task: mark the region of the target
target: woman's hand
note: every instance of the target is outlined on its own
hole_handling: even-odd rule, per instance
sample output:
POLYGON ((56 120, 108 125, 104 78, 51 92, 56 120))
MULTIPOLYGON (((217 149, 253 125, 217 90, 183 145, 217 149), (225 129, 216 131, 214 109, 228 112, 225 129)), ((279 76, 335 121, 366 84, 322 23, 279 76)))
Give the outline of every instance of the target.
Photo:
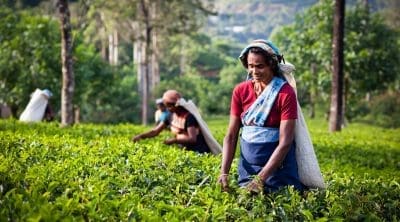
POLYGON ((220 175, 217 182, 221 185, 221 187, 224 192, 228 192, 229 190, 228 176, 230 175, 227 174, 220 174, 220 175))
POLYGON ((247 191, 251 193, 255 193, 257 194, 262 192, 264 188, 264 183, 259 176, 256 176, 246 187, 247 191))
POLYGON ((164 142, 164 144, 169 145, 173 144, 177 142, 177 139, 175 138, 168 138, 170 139, 166 139, 164 142))
POLYGON ((139 135, 135 135, 137 136, 133 136, 131 140, 132 142, 136 142, 140 140, 141 138, 141 136, 139 135))

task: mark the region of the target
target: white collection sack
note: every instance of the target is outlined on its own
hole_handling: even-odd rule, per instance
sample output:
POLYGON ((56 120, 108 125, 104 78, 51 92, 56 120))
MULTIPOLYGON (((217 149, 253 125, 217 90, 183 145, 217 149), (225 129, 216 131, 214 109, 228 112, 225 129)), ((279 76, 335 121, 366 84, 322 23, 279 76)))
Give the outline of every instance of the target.
POLYGON ((200 127, 202 133, 207 144, 211 150, 213 154, 218 154, 222 152, 222 150, 221 146, 212 135, 207 125, 203 119, 202 118, 196 106, 191 100, 187 101, 183 98, 181 98, 177 101, 177 105, 184 107, 187 110, 195 117, 200 127))
POLYGON ((45 112, 46 107, 48 103, 48 100, 51 95, 51 94, 48 90, 44 90, 36 89, 32 95, 30 100, 28 104, 25 109, 20 116, 19 120, 21 121, 28 122, 38 122, 42 120, 45 112))
MULTIPOLYGON (((299 180, 306 186, 310 188, 325 188, 325 185, 323 177, 321 173, 317 158, 315 153, 311 139, 301 108, 297 101, 298 116, 295 127, 295 137, 294 139, 296 143, 296 159, 298 166, 299 180)), ((288 82, 293 88, 297 95, 297 89, 295 80, 292 74, 291 74, 295 67, 289 63, 286 64, 281 64, 280 68, 282 69, 284 76, 288 82)))

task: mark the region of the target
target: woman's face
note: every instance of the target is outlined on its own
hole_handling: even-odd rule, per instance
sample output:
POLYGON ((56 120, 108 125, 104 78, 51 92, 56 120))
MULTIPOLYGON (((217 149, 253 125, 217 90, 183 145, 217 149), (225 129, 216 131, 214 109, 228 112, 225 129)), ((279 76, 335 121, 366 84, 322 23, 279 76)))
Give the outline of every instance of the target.
POLYGON ((273 77, 273 72, 270 66, 268 66, 264 59, 263 55, 250 52, 249 53, 247 57, 248 69, 248 70, 252 77, 255 81, 269 82, 273 77))
POLYGON ((163 103, 165 104, 164 105, 168 111, 173 112, 177 111, 176 110, 176 102, 171 101, 167 101, 163 103))

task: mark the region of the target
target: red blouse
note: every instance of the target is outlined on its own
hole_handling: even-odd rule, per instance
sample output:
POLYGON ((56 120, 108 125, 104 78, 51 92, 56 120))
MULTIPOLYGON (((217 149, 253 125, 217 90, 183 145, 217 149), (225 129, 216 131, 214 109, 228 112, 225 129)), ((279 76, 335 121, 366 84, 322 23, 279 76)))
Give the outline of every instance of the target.
MULTIPOLYGON (((297 119, 297 102, 296 95, 292 87, 286 82, 282 87, 266 120, 265 126, 270 127, 279 127, 281 119, 282 120, 297 119)), ((230 114, 241 118, 248 109, 255 101, 257 97, 254 90, 252 81, 248 80, 239 84, 234 88, 232 96, 231 105, 231 109, 230 114)))

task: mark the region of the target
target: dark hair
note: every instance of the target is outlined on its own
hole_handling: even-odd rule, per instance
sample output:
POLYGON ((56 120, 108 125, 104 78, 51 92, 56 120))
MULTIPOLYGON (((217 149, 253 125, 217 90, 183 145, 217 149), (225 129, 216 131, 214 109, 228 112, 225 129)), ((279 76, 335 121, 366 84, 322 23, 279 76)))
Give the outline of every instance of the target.
POLYGON ((273 54, 272 55, 266 51, 258 47, 252 47, 244 54, 243 58, 243 64, 247 69, 248 65, 247 60, 249 52, 256 54, 262 55, 264 58, 266 64, 271 67, 271 69, 276 77, 281 75, 281 72, 278 65, 279 63, 280 58, 277 55, 273 54))

